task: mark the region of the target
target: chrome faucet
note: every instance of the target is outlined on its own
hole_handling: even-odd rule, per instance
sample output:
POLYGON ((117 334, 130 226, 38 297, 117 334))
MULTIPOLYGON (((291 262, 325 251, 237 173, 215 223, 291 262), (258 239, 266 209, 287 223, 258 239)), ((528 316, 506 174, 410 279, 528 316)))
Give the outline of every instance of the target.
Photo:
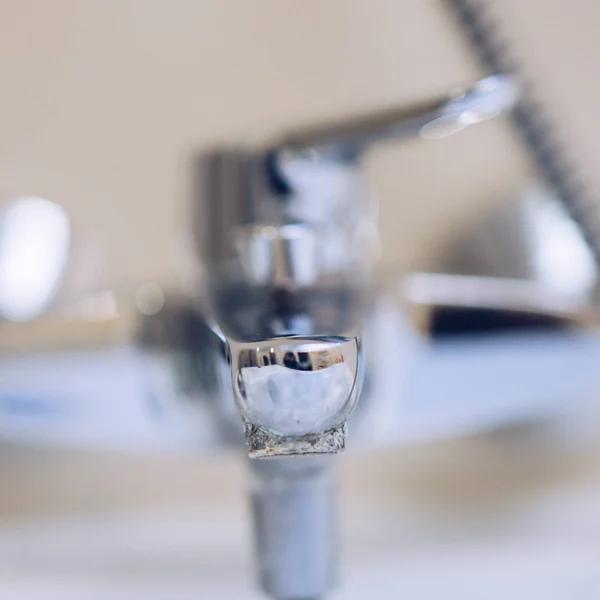
POLYGON ((199 214, 197 236, 207 272, 209 305, 215 329, 226 342, 234 397, 244 423, 249 458, 270 460, 251 462, 256 551, 264 590, 275 599, 286 600, 322 598, 332 584, 335 553, 334 490, 331 460, 317 456, 335 454, 345 449, 348 418, 358 399, 369 357, 363 358, 362 336, 375 296, 370 270, 378 245, 376 214, 361 168, 363 154, 375 143, 412 138, 436 139, 507 112, 516 100, 516 85, 507 77, 497 75, 480 81, 469 88, 457 88, 448 97, 413 107, 381 113, 295 133, 261 149, 215 151, 202 158, 203 199, 198 204, 209 212, 199 214))
POLYGON ((497 74, 435 101, 294 133, 261 148, 217 150, 203 154, 199 162, 199 195, 194 230, 204 275, 201 307, 195 294, 171 294, 157 286, 142 286, 124 303, 108 291, 46 310, 26 323, 1 321, 0 401, 1 432, 30 439, 112 447, 128 445, 134 448, 202 450, 216 444, 238 444, 244 435, 249 458, 257 557, 263 591, 279 600, 321 599, 333 585, 336 554, 335 491, 332 457, 354 439, 359 440, 366 411, 359 407, 348 426, 348 418, 358 403, 368 407, 382 391, 374 383, 395 349, 372 335, 378 294, 371 271, 379 245, 376 209, 361 167, 364 154, 375 143, 413 138, 437 139, 510 111, 517 94, 515 82, 497 74), (52 426, 35 420, 39 413, 59 415, 52 426), (119 395, 119 403, 106 401, 119 395))
POLYGON ((516 85, 507 77, 498 75, 482 80, 469 88, 457 88, 446 99, 297 132, 261 149, 214 151, 201 160, 202 196, 198 205, 208 211, 198 216, 197 238, 206 269, 210 311, 218 331, 227 341, 235 397, 245 423, 247 443, 252 457, 339 452, 344 446, 346 420, 356 402, 362 381, 361 334, 373 295, 371 267, 378 243, 376 212, 367 190, 361 166, 364 153, 375 143, 419 136, 425 139, 441 138, 506 112, 516 100, 516 85))

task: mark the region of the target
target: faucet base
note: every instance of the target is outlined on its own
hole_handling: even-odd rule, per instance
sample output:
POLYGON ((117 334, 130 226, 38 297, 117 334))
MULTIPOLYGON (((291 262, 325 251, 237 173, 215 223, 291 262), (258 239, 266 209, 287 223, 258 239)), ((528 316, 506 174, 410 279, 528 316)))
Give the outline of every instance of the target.
POLYGON ((280 435, 250 423, 245 422, 245 436, 249 457, 259 459, 289 457, 309 455, 336 454, 344 450, 346 437, 346 424, 344 423, 320 433, 297 436, 287 435, 280 435))
POLYGON ((332 588, 336 579, 338 546, 337 505, 337 488, 332 460, 323 456, 297 460, 250 461, 251 500, 255 546, 255 553, 261 587, 269 597, 278 600, 322 600, 332 588))

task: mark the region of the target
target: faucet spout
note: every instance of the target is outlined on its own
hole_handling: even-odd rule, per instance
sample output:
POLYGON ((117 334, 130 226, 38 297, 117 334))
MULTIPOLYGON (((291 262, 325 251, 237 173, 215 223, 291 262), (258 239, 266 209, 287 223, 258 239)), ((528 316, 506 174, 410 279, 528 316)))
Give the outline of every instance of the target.
POLYGON ((230 341, 228 357, 231 366, 232 382, 237 403, 245 423, 246 444, 251 458, 267 458, 319 454, 333 454, 345 449, 346 421, 358 398, 360 382, 360 345, 357 338, 330 337, 301 337, 291 336, 256 342, 243 343, 230 341))

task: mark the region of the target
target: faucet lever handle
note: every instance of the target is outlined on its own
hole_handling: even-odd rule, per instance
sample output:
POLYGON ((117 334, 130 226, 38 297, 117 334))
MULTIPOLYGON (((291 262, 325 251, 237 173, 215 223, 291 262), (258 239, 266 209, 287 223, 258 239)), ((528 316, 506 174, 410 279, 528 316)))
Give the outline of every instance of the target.
POLYGON ((457 87, 444 97, 370 115, 347 119, 339 122, 293 132, 283 138, 270 152, 277 159, 283 155, 311 153, 315 152, 343 160, 355 160, 372 144, 390 140, 403 140, 418 136, 427 139, 442 138, 457 132, 471 125, 494 118, 511 110, 518 96, 518 85, 513 76, 497 74, 480 80, 469 86, 457 87))

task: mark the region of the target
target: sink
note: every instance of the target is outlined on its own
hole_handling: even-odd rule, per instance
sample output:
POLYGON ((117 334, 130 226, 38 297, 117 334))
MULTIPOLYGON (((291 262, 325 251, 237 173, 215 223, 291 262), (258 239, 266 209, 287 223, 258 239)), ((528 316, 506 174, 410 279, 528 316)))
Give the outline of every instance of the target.
MULTIPOLYGON (((370 597, 390 598, 547 599, 597 598, 600 590, 597 554, 600 541, 600 512, 597 501, 600 490, 600 455, 595 448, 578 445, 549 449, 536 432, 513 430, 477 437, 346 456, 341 461, 343 586, 331 597, 340 600, 370 597)), ((0 597, 24 600, 184 600, 202 598, 257 599, 250 548, 249 522, 244 497, 245 474, 243 461, 235 455, 205 459, 158 459, 88 454, 19 452, 9 449, 0 455, 3 483, 0 498, 0 597)))

